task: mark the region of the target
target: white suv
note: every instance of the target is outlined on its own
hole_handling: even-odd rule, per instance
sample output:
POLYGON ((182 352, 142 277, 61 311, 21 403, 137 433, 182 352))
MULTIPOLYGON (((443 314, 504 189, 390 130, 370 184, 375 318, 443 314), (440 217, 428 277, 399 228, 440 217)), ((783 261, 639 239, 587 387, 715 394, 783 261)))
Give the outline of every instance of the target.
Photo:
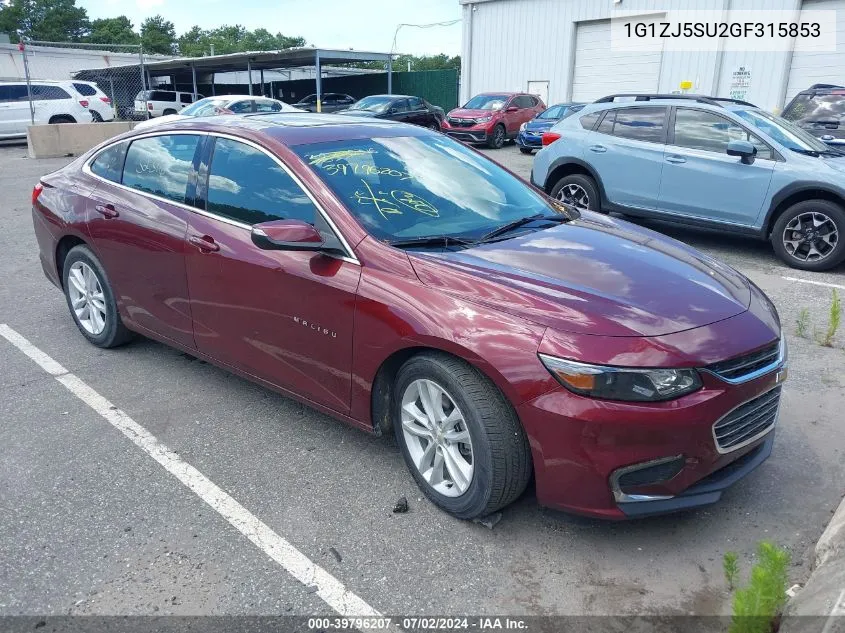
POLYGON ((112 101, 94 82, 74 80, 70 82, 59 82, 62 83, 68 83, 79 95, 79 100, 80 104, 89 109, 95 122, 106 122, 114 120, 115 113, 112 101))
MULTIPOLYGON (((55 82, 35 80, 31 84, 35 124, 74 123, 90 123, 93 119, 87 103, 82 105, 80 97, 69 81, 65 82, 55 82)), ((27 83, 22 80, 12 82, 0 82, 0 139, 25 138, 31 117, 27 83)))
POLYGON ((135 114, 144 118, 149 118, 177 114, 185 107, 200 99, 204 98, 203 95, 190 93, 161 90, 140 91, 135 98, 135 114))

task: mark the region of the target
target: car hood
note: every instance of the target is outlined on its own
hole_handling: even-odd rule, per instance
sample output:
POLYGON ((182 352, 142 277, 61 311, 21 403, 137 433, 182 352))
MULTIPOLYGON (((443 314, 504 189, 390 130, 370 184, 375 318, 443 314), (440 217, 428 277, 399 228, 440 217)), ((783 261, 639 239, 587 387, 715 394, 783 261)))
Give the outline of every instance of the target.
POLYGON ((741 314, 748 309, 751 298, 750 282, 732 268, 677 241, 623 221, 586 212, 582 218, 553 228, 521 234, 514 238, 454 252, 409 251, 408 255, 419 278, 426 285, 564 332, 609 336, 659 336, 703 326, 741 314))
POLYGON ((458 108, 449 112, 449 117, 456 118, 481 118, 489 116, 497 112, 493 110, 469 109, 458 108))
POLYGON ((556 120, 546 119, 533 119, 526 124, 526 131, 541 132, 548 131, 552 127, 558 122, 556 120))
POLYGON ((150 119, 137 123, 133 129, 143 129, 177 121, 189 118, 180 114, 173 114, 171 115, 166 115, 150 119))

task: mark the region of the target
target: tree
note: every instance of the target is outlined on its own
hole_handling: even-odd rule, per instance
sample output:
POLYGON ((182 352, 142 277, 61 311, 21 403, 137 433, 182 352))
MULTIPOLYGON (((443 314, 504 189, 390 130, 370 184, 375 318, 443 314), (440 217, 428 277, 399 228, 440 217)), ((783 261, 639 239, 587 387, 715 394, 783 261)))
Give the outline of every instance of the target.
POLYGON ((210 54, 213 48, 215 54, 224 54, 249 51, 262 51, 282 49, 305 45, 305 40, 300 37, 289 37, 278 33, 274 35, 262 27, 252 32, 240 25, 224 26, 209 30, 202 29, 196 25, 177 39, 180 54, 187 56, 200 56, 210 54))
POLYGON ((5 32, 15 39, 21 38, 48 41, 80 41, 88 34, 91 25, 86 10, 75 5, 75 0, 9 0, 5 2, 0 2, 0 32, 5 32))
POLYGON ((164 19, 160 14, 149 18, 144 21, 141 27, 141 42, 146 53, 156 53, 170 55, 176 53, 176 37, 175 28, 173 23, 164 19))
POLYGON ((138 44, 140 41, 140 37, 134 30, 132 22, 125 16, 120 16, 115 18, 97 19, 92 22, 91 31, 87 39, 87 42, 105 44, 138 44))

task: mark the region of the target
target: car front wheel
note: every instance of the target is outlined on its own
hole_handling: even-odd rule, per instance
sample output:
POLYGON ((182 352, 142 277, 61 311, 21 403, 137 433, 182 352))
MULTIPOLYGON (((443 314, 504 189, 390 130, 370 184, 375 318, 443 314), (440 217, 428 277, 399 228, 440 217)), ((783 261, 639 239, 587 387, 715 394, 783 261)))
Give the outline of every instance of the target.
POLYGON ((835 267, 845 259, 845 211, 838 205, 830 201, 818 199, 799 202, 786 209, 775 222, 770 239, 775 252, 785 263, 794 268, 811 271, 822 271, 835 267))
POLYGON ((504 145, 506 134, 505 126, 498 124, 494 129, 488 140, 488 146, 492 149, 500 149, 504 145))
POLYGON ((418 355, 406 362, 397 375, 393 416, 395 433, 407 465, 418 485, 430 500, 445 511, 461 519, 471 519, 486 516, 511 503, 524 491, 531 474, 531 456, 526 436, 510 404, 491 382, 466 362, 444 353, 430 352, 418 355))
POLYGON ((98 259, 88 247, 80 245, 71 249, 66 256, 63 268, 63 286, 68 306, 75 323, 84 337, 93 344, 102 348, 115 347, 125 343, 132 338, 132 334, 123 324, 117 309, 114 295, 104 270, 98 259))
POLYGON ((560 179, 552 189, 550 196, 566 204, 599 212, 602 210, 598 188, 594 180, 589 176, 582 174, 571 174, 560 179))

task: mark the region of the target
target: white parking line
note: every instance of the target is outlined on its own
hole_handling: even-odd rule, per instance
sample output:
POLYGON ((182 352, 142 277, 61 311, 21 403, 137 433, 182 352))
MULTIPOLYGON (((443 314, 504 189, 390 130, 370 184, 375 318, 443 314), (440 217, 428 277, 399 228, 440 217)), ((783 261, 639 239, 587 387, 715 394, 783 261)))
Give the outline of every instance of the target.
POLYGON ((0 335, 32 360, 91 408, 143 450, 217 512, 255 545, 300 582, 309 587, 316 587, 316 595, 341 616, 380 616, 381 614, 350 590, 339 580, 308 558, 200 472, 163 444, 144 428, 85 383, 6 324, 0 324, 0 335))
POLYGON ((836 284, 803 279, 786 276, 782 276, 782 279, 797 282, 809 284, 826 287, 841 289, 845 290, 845 285, 836 284))

